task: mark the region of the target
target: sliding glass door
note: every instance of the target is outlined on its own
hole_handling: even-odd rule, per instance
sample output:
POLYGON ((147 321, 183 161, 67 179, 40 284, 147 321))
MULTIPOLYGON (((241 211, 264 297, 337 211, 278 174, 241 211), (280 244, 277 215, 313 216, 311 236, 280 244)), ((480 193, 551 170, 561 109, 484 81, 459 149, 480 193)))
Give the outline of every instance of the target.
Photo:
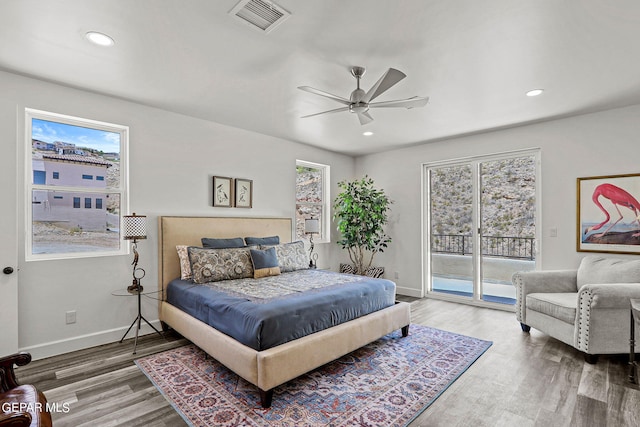
POLYGON ((469 299, 473 297, 474 268, 473 264, 474 256, 473 232, 474 226, 473 215, 474 211, 473 170, 472 166, 468 164, 454 164, 429 168, 429 198, 431 257, 431 290, 436 293, 456 296, 469 299))
POLYGON ((511 305, 515 303, 515 289, 510 281, 513 272, 534 269, 536 260, 537 182, 539 158, 537 149, 521 152, 425 165, 425 251, 426 291, 431 296, 483 304, 504 304, 511 305))

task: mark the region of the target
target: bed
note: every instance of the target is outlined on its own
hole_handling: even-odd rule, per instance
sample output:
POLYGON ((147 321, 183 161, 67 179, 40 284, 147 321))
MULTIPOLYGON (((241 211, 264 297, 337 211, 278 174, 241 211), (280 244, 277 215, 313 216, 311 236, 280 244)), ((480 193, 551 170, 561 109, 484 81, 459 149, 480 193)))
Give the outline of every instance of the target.
POLYGON ((159 317, 164 327, 169 326, 198 346, 221 363, 258 388, 262 407, 270 407, 274 388, 298 376, 334 360, 395 330, 401 329, 404 336, 408 334, 410 319, 409 304, 401 302, 329 328, 262 350, 256 349, 239 341, 181 310, 166 300, 167 288, 172 281, 180 276, 180 267, 176 245, 201 246, 201 237, 229 238, 250 236, 261 237, 278 235, 283 243, 291 241, 293 221, 289 218, 240 218, 164 216, 159 218, 158 242, 159 246, 159 289, 163 297, 159 304, 159 317))

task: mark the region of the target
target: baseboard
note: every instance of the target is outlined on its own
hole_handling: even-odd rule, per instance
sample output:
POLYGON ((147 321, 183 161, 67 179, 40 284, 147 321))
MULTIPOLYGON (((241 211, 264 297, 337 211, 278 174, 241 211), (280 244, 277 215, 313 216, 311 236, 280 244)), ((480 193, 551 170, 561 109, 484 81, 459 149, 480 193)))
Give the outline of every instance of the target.
POLYGON ((422 298, 423 296, 421 290, 418 290, 413 288, 409 288, 398 286, 396 286, 396 293, 402 295, 411 297, 422 298))
MULTIPOLYGON (((107 344, 119 341, 127 330, 128 326, 124 327, 83 335, 22 348, 18 350, 28 352, 32 355, 32 359, 36 360, 84 349, 100 345, 107 344)), ((155 333, 154 329, 143 323, 139 333, 139 336, 155 333)), ((160 331, 161 326, 159 320, 149 322, 160 331)), ((126 338, 127 339, 135 337, 135 326, 128 334, 126 338)), ((125 339, 124 345, 130 345, 125 339)), ((133 352, 133 343, 131 343, 131 348, 133 352)))

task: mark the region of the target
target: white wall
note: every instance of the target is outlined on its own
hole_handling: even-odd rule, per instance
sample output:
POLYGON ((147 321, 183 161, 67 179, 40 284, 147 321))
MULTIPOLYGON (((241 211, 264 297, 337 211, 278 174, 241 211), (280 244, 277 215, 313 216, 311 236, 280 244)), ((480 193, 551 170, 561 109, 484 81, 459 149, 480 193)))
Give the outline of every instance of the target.
MULTIPOLYGON (((130 210, 148 217, 148 239, 139 243, 140 265, 147 273, 141 284, 149 289, 157 287, 157 215, 286 217, 294 217, 295 183, 295 160, 299 159, 331 165, 331 196, 338 194, 337 181, 353 177, 354 158, 284 140, 270 137, 120 100, 7 73, 0 72, 0 114, 19 127, 17 142, 14 129, 9 126, 0 129, 0 145, 19 144, 18 188, 24 188, 24 107, 130 126, 130 210), (212 208, 212 175, 252 179, 254 186, 253 209, 212 208)), ((24 245, 22 241, 19 246, 19 348, 30 351, 37 358, 119 339, 136 315, 134 298, 112 296, 110 291, 126 288, 131 282, 131 256, 119 256, 65 260, 25 262, 24 245), (65 325, 65 311, 77 310, 77 323, 65 325)), ((336 243, 315 245, 320 256, 319 266, 337 269, 339 253, 336 243)), ((151 321, 157 320, 157 304, 148 298, 143 305, 144 316, 151 321)), ((18 210, 19 235, 24 236, 24 194, 20 194, 18 210)), ((0 208, 0 221, 8 210, 16 207, 4 205, 0 208)), ((1 183, 8 186, 16 183, 1 183)))
POLYGON ((450 139, 362 157, 356 159, 356 172, 361 175, 367 173, 394 201, 390 223, 387 230, 394 240, 387 251, 376 259, 376 264, 385 266, 388 277, 392 277, 394 271, 400 272, 397 281, 399 292, 420 297, 422 288, 421 233, 421 172, 423 163, 539 147, 541 151, 542 218, 540 222, 542 233, 540 264, 542 269, 577 268, 579 261, 586 253, 576 251, 576 179, 580 177, 640 173, 640 105, 470 136, 450 139), (549 237, 550 228, 558 228, 557 237, 549 237))
MULTIPOLYGON (((353 159, 349 157, 284 140, 265 136, 116 99, 11 74, 0 72, 0 112, 4 123, 15 123, 19 131, 9 125, 0 128, 0 146, 17 143, 19 152, 18 188, 24 188, 23 111, 27 107, 130 126, 130 210, 147 215, 149 223, 148 239, 140 243, 141 265, 147 272, 142 285, 154 287, 157 281, 157 232, 155 228, 157 215, 254 216, 294 217, 295 159, 301 159, 331 165, 331 198, 337 194, 337 181, 367 174, 395 200, 388 231, 394 240, 385 253, 378 255, 377 264, 386 266, 387 278, 397 271, 400 294, 420 295, 422 283, 421 240, 421 163, 535 147, 541 147, 542 169, 542 224, 543 232, 541 263, 543 269, 575 268, 583 254, 575 251, 576 177, 639 172, 640 105, 626 108, 421 145, 353 159), (254 179, 254 209, 211 208, 211 177, 215 175, 254 179), (558 238, 547 237, 551 227, 558 228, 558 238)), ((111 291, 126 287, 130 282, 130 256, 122 256, 69 260, 24 262, 24 246, 22 242, 19 246, 19 346, 40 357, 119 339, 135 316, 135 299, 110 296, 111 291), (77 310, 77 324, 65 325, 65 311, 77 310)), ((333 243, 317 245, 321 267, 337 268, 337 262, 346 260, 345 254, 333 243)), ((155 301, 146 299, 143 308, 146 317, 152 321, 157 319, 155 301)), ((18 208, 19 218, 24 218, 24 197, 23 193, 18 208)), ((15 206, 1 205, 0 220, 15 206)), ((24 236, 24 221, 19 220, 19 235, 24 236)), ((8 188, 17 183, 1 183, 8 188)), ((333 230, 332 243, 338 238, 333 230)))

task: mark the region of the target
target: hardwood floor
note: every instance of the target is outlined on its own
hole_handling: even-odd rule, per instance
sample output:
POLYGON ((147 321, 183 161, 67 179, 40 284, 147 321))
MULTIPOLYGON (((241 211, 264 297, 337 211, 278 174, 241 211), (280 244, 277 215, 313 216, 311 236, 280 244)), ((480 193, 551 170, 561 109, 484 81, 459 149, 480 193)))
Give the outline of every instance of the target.
MULTIPOLYGON (((596 365, 585 364, 582 354, 572 348, 535 330, 528 334, 522 333, 513 313, 427 299, 401 298, 412 302, 412 322, 493 341, 492 347, 482 356, 422 414, 409 426, 581 426, 640 426, 640 388, 627 382, 627 355, 601 356, 596 365)), ((110 344, 37 361, 15 370, 21 383, 33 383, 43 390, 50 402, 70 402, 67 413, 53 413, 55 427, 70 426, 187 426, 182 419, 133 362, 135 358, 183 345, 188 341, 170 333, 165 341, 156 334, 147 335, 139 340, 137 356, 132 355, 132 341, 110 344)))

